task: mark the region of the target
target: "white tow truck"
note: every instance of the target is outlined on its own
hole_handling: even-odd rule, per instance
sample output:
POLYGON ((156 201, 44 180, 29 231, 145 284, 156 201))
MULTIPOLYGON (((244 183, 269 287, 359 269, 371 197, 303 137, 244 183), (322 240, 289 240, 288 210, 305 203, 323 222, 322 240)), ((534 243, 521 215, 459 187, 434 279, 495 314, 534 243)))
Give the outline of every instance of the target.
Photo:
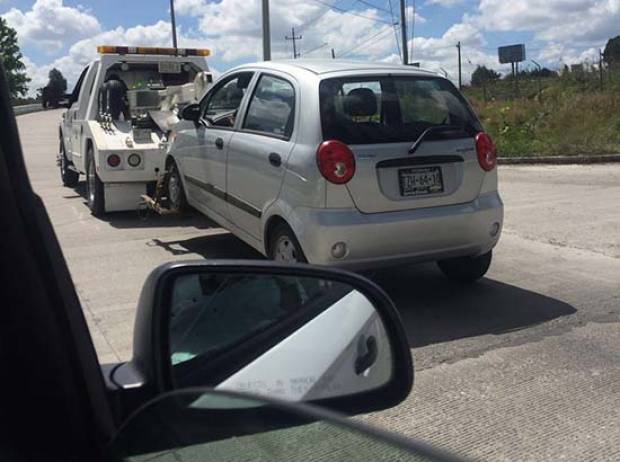
POLYGON ((185 105, 198 101, 212 83, 213 79, 205 59, 210 53, 207 49, 101 46, 97 48, 100 56, 85 68, 68 98, 59 131, 60 143, 58 159, 63 184, 71 188, 78 184, 80 173, 86 176, 88 206, 94 216, 109 212, 139 209, 143 195, 153 194, 156 183, 164 171, 164 162, 171 129, 178 121, 177 114, 185 105))

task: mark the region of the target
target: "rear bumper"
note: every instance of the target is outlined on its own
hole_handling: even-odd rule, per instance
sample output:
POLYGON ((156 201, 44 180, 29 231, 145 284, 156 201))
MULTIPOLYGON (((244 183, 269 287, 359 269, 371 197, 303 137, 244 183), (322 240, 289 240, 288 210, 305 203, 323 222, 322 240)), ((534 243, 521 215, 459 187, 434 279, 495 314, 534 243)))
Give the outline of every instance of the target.
POLYGON ((295 223, 300 224, 295 231, 306 256, 311 263, 335 266, 356 270, 366 269, 461 256, 472 256, 486 253, 495 246, 499 239, 503 222, 503 204, 497 190, 482 195, 472 202, 463 204, 406 211, 366 214, 361 213, 355 209, 295 209, 295 223), (339 259, 332 256, 332 247, 340 241, 348 246, 346 256, 339 259), (494 236, 490 231, 496 222, 500 227, 494 236))
POLYGON ((138 182, 145 183, 157 180, 158 174, 163 174, 165 169, 165 158, 166 152, 162 149, 150 149, 146 150, 137 149, 133 150, 104 150, 98 151, 97 173, 100 179, 104 183, 134 183, 138 182), (107 163, 107 157, 111 154, 115 154, 121 157, 121 164, 116 168, 109 167, 107 163), (132 153, 137 153, 141 158, 141 164, 137 167, 131 167, 127 160, 132 153))

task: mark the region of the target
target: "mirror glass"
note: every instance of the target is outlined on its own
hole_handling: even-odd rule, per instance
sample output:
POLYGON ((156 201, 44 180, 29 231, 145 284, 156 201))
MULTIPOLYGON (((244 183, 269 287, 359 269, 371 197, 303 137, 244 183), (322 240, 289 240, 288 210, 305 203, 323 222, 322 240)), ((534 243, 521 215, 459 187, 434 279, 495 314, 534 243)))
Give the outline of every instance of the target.
POLYGON ((109 449, 115 460, 138 462, 153 461, 227 461, 316 462, 335 461, 453 461, 460 460, 412 440, 404 442, 385 433, 379 434, 368 428, 361 428, 350 421, 336 420, 319 415, 309 414, 307 410, 297 408, 298 403, 274 404, 255 397, 238 396, 216 391, 178 390, 153 401, 125 423, 109 449))
POLYGON ((393 371, 393 356, 388 336, 382 320, 375 306, 364 294, 347 284, 313 277, 255 273, 203 272, 177 276, 172 285, 169 314, 169 359, 174 387, 211 386, 220 389, 256 393, 293 401, 311 401, 345 396, 377 389, 390 381, 393 371))

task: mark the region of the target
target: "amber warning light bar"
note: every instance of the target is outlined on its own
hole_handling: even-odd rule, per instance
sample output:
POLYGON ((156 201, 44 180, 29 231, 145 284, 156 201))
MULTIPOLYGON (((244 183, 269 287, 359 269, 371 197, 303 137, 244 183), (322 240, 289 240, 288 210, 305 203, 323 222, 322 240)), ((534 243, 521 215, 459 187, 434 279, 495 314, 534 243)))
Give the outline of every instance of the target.
POLYGON ((155 55, 178 56, 201 56, 205 57, 210 56, 210 49, 178 48, 156 47, 138 47, 116 46, 103 45, 97 47, 97 52, 100 54, 117 54, 124 55, 128 54, 143 55, 155 55))

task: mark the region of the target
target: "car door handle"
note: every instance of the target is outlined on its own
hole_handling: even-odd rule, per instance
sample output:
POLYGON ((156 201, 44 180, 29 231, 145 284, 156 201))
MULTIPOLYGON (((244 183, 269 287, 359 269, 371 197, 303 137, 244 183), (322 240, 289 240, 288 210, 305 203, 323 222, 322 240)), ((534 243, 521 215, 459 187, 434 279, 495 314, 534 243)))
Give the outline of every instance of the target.
POLYGON ((359 355, 355 361, 354 368, 356 374, 360 375, 374 364, 378 356, 378 347, 376 338, 371 335, 365 339, 361 336, 358 343, 358 355, 359 355))
POLYGON ((215 144, 216 148, 222 150, 224 147, 224 141, 223 139, 218 137, 217 139, 216 137, 215 144))
POLYGON ((271 153, 270 153, 268 157, 269 161, 270 164, 276 167, 280 167, 282 162, 281 156, 278 154, 273 152, 271 153))

